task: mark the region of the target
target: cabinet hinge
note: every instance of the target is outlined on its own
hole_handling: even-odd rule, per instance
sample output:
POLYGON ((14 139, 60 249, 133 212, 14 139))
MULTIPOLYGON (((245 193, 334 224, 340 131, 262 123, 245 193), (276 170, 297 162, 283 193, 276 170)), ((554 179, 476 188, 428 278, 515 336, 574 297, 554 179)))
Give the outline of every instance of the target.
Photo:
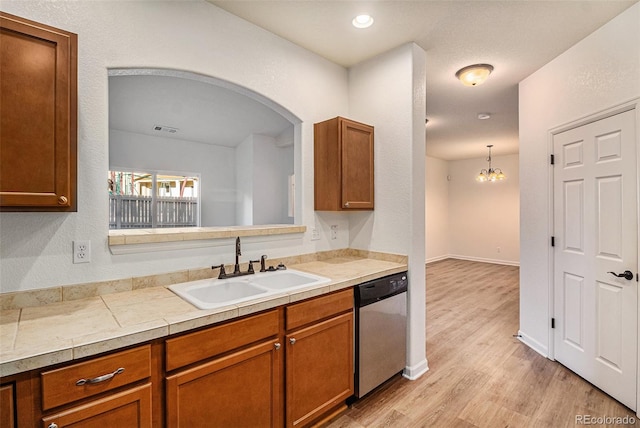
POLYGON ((555 164, 555 158, 554 154, 551 154, 550 157, 550 164, 553 165, 555 164))
POLYGON ((551 328, 555 329, 555 318, 551 318, 551 328))
POLYGON ((555 237, 553 236, 551 236, 551 246, 554 247, 555 247, 555 237))

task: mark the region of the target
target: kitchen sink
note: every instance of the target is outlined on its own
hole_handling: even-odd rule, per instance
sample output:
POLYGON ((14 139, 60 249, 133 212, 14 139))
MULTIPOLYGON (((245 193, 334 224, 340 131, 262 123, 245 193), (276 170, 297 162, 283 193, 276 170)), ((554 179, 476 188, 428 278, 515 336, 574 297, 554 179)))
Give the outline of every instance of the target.
POLYGON ((201 309, 210 309, 237 304, 251 300, 302 288, 321 285, 329 283, 331 279, 304 272, 293 270, 279 270, 271 272, 266 272, 226 279, 208 279, 175 284, 167 287, 172 291, 185 300, 201 309))
POLYGON ((331 281, 329 278, 323 277, 300 271, 288 269, 289 270, 280 270, 273 272, 267 272, 256 274, 249 282, 273 290, 286 291, 300 288, 320 285, 329 283, 331 281))
POLYGON ((201 280, 171 285, 169 289, 184 299, 201 309, 211 309, 235 304, 261 297, 269 294, 269 290, 250 283, 246 278, 238 279, 233 278, 224 280, 214 279, 201 280))

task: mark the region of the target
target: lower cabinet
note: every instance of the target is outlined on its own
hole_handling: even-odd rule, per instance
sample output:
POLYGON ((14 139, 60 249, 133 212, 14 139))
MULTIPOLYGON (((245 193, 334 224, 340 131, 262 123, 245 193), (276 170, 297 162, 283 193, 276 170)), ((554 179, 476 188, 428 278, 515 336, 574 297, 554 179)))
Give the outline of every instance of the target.
POLYGON ((38 377, 41 389, 42 426, 46 428, 79 427, 115 427, 148 428, 152 426, 152 362, 150 344, 137 347, 55 369, 43 371, 38 377))
POLYGON ((346 406, 345 401, 354 393, 353 291, 349 289, 273 309, 226 323, 82 360, 23 373, 0 379, 0 428, 30 427, 53 428, 71 427, 182 428, 217 427, 300 427, 320 424, 346 406))
POLYGON ((14 389, 15 389, 13 384, 9 384, 0 386, 0 427, 5 428, 13 428, 16 426, 15 421, 15 413, 16 413, 14 397, 14 389))
POLYGON ((117 427, 146 428, 152 426, 151 398, 152 394, 151 383, 110 395, 104 398, 42 418, 43 426, 47 428, 77 427, 90 428, 117 427))
POLYGON ((286 370, 287 426, 293 427, 306 425, 320 418, 341 404, 354 393, 353 353, 353 313, 347 313, 299 330, 286 336, 287 349, 286 358, 286 370))
POLYGON ((166 420, 168 428, 217 427, 298 427, 316 424, 339 409, 346 407, 345 402, 353 393, 354 379, 353 360, 353 293, 351 289, 315 298, 166 340, 166 420))
POLYGON ((275 427, 282 426, 281 417, 281 383, 280 359, 283 351, 279 342, 271 340, 194 367, 167 378, 166 385, 167 427, 275 427))

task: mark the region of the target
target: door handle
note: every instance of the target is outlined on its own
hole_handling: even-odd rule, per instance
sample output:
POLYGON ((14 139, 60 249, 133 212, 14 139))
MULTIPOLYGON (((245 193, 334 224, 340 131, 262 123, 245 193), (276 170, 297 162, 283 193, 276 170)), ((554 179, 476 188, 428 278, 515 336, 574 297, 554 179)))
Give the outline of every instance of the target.
POLYGON ((631 271, 627 270, 623 273, 619 274, 617 274, 613 272, 607 272, 615 276, 620 278, 624 278, 627 280, 632 280, 634 276, 634 275, 631 271))

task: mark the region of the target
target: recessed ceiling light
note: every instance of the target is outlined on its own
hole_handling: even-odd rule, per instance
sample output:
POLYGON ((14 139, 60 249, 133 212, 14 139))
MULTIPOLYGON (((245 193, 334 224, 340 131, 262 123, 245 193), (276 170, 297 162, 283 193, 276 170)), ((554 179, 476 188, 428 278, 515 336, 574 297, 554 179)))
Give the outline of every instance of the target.
POLYGON ((488 113, 479 113, 477 116, 478 119, 481 120, 485 120, 490 119, 491 115, 488 113))
POLYGON ((369 15, 365 14, 363 14, 356 16, 352 21, 352 25, 357 28, 366 28, 370 27, 373 23, 374 22, 373 18, 369 15))

